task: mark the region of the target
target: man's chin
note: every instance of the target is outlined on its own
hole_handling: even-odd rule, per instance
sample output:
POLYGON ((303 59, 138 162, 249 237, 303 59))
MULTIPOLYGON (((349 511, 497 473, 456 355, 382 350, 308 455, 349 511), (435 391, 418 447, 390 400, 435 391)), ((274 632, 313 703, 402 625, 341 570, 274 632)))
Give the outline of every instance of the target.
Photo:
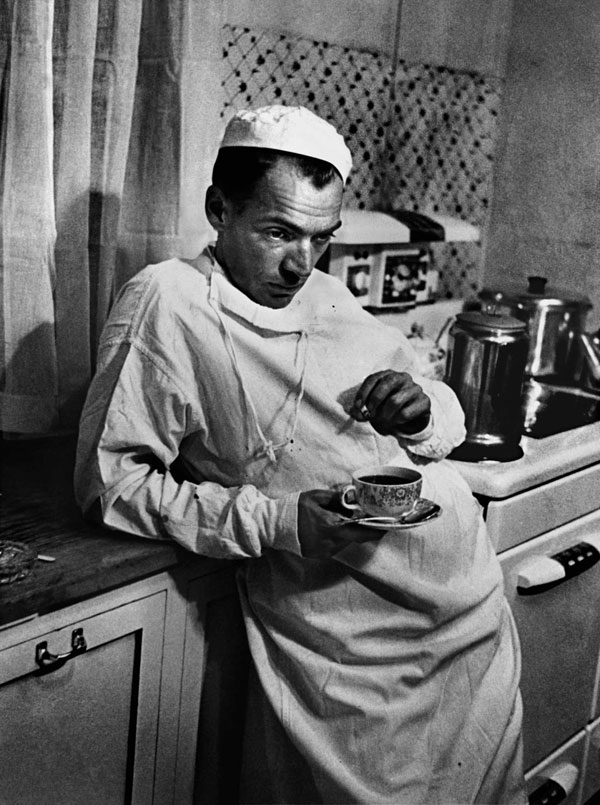
POLYGON ((296 294, 290 294, 280 297, 271 297, 268 306, 274 309, 282 309, 286 307, 291 303, 294 298, 296 294))
POLYGON ((297 288, 289 291, 283 291, 279 292, 275 291, 265 295, 263 300, 259 301, 260 304, 276 309, 281 309, 287 307, 293 300, 301 288, 297 288))

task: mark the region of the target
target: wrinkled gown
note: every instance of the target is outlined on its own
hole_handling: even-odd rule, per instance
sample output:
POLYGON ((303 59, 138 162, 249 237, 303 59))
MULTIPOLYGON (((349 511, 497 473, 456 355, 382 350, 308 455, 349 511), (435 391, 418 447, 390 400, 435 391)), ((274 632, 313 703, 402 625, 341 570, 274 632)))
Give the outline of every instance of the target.
POLYGON ((414 371, 412 350, 406 338, 364 312, 340 282, 316 270, 288 308, 276 310, 256 305, 228 282, 209 249, 194 261, 173 260, 142 270, 122 290, 103 333, 98 365, 81 420, 76 471, 76 495, 83 510, 98 509, 106 526, 151 538, 174 540, 197 554, 242 559, 239 587, 256 675, 242 801, 322 803, 524 803, 520 743, 519 650, 513 621, 503 594, 502 576, 476 503, 463 479, 443 457, 464 438, 462 415, 452 391, 442 383, 417 378, 432 399, 432 423, 423 433, 401 439, 377 434, 368 423, 357 423, 347 415, 356 389, 368 374, 384 368, 414 371), (343 487, 356 467, 369 464, 416 465, 423 475, 423 495, 443 505, 441 517, 419 527, 384 533, 380 541, 345 548, 331 560, 302 559, 297 536, 297 498, 300 490, 343 487))

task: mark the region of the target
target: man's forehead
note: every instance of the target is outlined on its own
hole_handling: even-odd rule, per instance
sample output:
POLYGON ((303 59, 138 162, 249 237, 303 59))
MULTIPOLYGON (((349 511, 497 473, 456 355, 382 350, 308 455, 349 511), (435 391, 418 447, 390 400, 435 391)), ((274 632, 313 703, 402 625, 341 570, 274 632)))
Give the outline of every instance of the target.
POLYGON ((278 162, 255 185, 253 194, 246 205, 247 209, 253 210, 253 217, 264 219, 276 219, 290 223, 302 221, 303 227, 306 219, 313 219, 316 225, 326 229, 337 228, 340 214, 343 192, 343 186, 340 178, 336 176, 332 181, 321 188, 316 188, 309 178, 303 176, 284 162, 278 162))
POLYGON ((309 214, 301 220, 292 215, 284 212, 263 210, 262 217, 259 212, 258 218, 263 223, 275 226, 281 226, 291 230, 299 234, 331 234, 341 227, 342 223, 336 212, 329 215, 309 214))

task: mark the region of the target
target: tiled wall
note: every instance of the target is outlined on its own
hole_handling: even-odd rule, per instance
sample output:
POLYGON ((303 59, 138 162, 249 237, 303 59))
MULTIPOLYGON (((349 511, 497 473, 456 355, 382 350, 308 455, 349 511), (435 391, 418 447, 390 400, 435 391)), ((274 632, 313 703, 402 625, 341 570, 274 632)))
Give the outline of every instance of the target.
MULTIPOLYGON (((485 229, 490 201, 497 114, 501 95, 501 82, 473 74, 425 64, 409 65, 400 59, 395 66, 387 55, 281 34, 227 25, 223 29, 223 83, 225 97, 222 119, 227 120, 236 109, 277 103, 305 105, 333 123, 344 136, 354 156, 354 167, 346 193, 347 206, 383 210, 395 207, 424 212, 430 210, 467 220, 485 229)), ((469 296, 481 283, 481 248, 479 244, 436 244, 433 255, 441 274, 441 295, 448 298, 469 296)))

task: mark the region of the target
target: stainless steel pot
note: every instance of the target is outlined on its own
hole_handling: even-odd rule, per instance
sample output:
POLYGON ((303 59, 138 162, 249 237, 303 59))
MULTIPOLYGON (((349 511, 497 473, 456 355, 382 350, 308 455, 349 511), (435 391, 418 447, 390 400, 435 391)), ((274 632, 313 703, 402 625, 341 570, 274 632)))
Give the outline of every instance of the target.
POLYGON ((595 422, 600 420, 600 394, 595 394, 583 389, 545 383, 531 378, 524 383, 522 405, 524 416, 524 433, 535 438, 541 438, 595 422))
MULTIPOLYGON (((509 287, 502 289, 483 289, 479 294, 483 311, 513 316, 527 323, 529 338, 529 352, 525 372, 530 377, 557 383, 577 384, 577 377, 583 372, 582 361, 589 367, 586 352, 594 355, 595 351, 585 332, 585 322, 592 305, 587 296, 548 286, 546 278, 534 276, 528 278, 528 287, 509 287)), ((600 381, 600 359, 596 371, 600 381)))
POLYGON ((580 336, 581 356, 576 366, 575 377, 575 382, 576 386, 584 390, 596 393, 600 393, 600 331, 594 334, 582 333, 580 336))
POLYGON ((520 446, 523 424, 521 401, 522 384, 528 353, 528 341, 525 322, 513 317, 476 311, 458 313, 449 333, 446 364, 445 381, 455 392, 464 410, 467 435, 464 443, 451 454, 451 458, 467 461, 491 460, 508 461, 521 457, 523 452, 520 446))

